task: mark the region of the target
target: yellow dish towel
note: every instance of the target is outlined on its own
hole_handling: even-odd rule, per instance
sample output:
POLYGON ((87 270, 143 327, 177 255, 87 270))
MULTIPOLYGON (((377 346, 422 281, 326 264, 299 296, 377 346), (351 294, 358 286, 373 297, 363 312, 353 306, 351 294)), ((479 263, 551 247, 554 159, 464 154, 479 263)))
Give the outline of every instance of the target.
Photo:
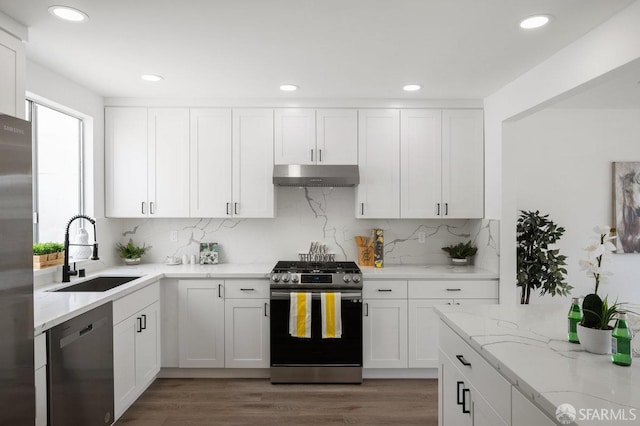
POLYGON ((291 292, 290 297, 290 310, 289 333, 291 336, 301 338, 311 338, 311 293, 309 292, 303 293, 291 292))
POLYGON ((342 334, 341 307, 341 293, 337 292, 323 293, 321 295, 322 330, 322 338, 341 338, 342 334))

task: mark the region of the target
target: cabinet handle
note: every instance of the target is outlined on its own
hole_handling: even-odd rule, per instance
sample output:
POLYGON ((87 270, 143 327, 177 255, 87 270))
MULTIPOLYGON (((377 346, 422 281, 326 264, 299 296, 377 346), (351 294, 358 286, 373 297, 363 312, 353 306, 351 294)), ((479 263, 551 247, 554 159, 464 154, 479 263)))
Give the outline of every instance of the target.
POLYGON ((457 292, 461 291, 461 288, 447 288, 446 291, 453 292, 457 292))
POLYGON ((310 161, 313 162, 314 160, 314 150, 312 149, 310 150, 311 154, 310 161))
POLYGON ((440 216, 440 203, 437 203, 437 216, 440 216))
POLYGON ((150 214, 155 214, 154 209, 154 202, 150 202, 149 205, 150 203, 150 214))
POLYGON ((448 215, 448 203, 445 203, 445 216, 448 215))
POLYGON ((322 159, 322 149, 319 149, 319 162, 320 162, 324 161, 322 159))
POLYGON ((219 284, 218 287, 218 297, 221 298, 222 296, 221 294, 222 284, 219 284))
POLYGON ((145 212, 145 204, 147 203, 143 202, 141 204, 141 214, 143 214, 144 216, 145 212))
POLYGON ((465 366, 469 366, 469 368, 472 364, 467 361, 466 360, 463 355, 456 355, 456 358, 465 366))
POLYGON ((448 305, 452 305, 452 303, 450 302, 445 303, 448 305))
POLYGON ((138 327, 139 328, 135 331, 138 333, 140 333, 142 330, 142 319, 141 317, 137 317, 136 319, 138 327))
POLYGON ((266 301, 264 304, 264 316, 266 317, 270 316, 268 314, 268 309, 269 305, 266 301))
POLYGON ((228 201, 226 204, 226 215, 230 215, 230 210, 229 212, 230 207, 230 203, 228 201))
POLYGON ((141 324, 142 322, 141 329, 144 330, 147 328, 146 314, 142 314, 144 315, 141 315, 142 319, 141 324))
POLYGON ((238 203, 236 202, 234 202, 234 214, 238 215, 236 214, 238 214, 238 203))
POLYGON ((456 305, 460 305, 460 303, 458 302, 453 303, 456 305))
POLYGON ((364 316, 367 317, 369 316, 369 312, 368 303, 364 303, 365 308, 365 312, 364 316))
POLYGON ((255 289, 253 288, 242 288, 239 290, 244 291, 255 291, 255 289))
POLYGON ((361 203, 361 215, 364 215, 364 203, 361 203))
POLYGON ((463 390, 464 390, 464 382, 462 381, 457 381, 457 405, 464 405, 463 392, 460 391, 463 390), (462 384, 462 388, 461 390, 461 386, 462 384))
POLYGON ((378 289, 378 292, 392 292, 392 289, 378 289))
POLYGON ((462 412, 466 414, 470 414, 471 412, 471 410, 466 408, 467 403, 466 405, 467 398, 466 397, 468 393, 469 395, 469 400, 471 399, 470 396, 470 389, 465 388, 464 390, 463 388, 463 395, 462 408, 462 412))

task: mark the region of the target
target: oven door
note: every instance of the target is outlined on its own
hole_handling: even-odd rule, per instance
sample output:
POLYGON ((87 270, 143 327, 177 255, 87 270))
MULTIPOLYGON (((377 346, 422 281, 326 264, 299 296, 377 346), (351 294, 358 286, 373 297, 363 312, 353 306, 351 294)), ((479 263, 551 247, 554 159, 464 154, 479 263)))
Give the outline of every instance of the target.
POLYGON ((270 322, 271 348, 271 367, 296 366, 362 366, 363 353, 362 348, 362 291, 353 291, 341 292, 342 337, 338 338, 323 339, 321 332, 321 303, 319 290, 312 290, 311 329, 311 338, 300 338, 292 337, 289 333, 290 299, 290 291, 284 290, 271 290, 271 318, 270 322))

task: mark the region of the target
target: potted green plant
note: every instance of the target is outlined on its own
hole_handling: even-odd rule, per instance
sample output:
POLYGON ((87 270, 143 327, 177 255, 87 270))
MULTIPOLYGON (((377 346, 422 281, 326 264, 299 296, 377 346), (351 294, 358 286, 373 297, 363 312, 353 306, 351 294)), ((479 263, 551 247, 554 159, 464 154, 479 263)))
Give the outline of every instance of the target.
POLYGON ((48 242, 44 243, 37 243, 33 244, 33 265, 34 269, 39 269, 59 265, 64 263, 64 244, 55 242, 48 242))
POLYGON ((564 296, 568 295, 573 287, 563 280, 568 271, 564 268, 566 264, 566 256, 559 254, 559 250, 549 247, 557 242, 566 230, 556 224, 545 215, 541 215, 539 211, 521 211, 517 223, 517 286, 521 288, 520 304, 528 304, 532 290, 540 289, 540 296, 550 293, 552 297, 558 295, 564 296))
POLYGON ((126 245, 117 242, 116 247, 119 252, 120 257, 124 260, 125 264, 130 265, 135 265, 140 263, 142 256, 152 247, 150 246, 147 247, 144 242, 142 247, 134 245, 132 239, 130 239, 126 245))
POLYGON ((604 263, 616 249, 612 241, 616 238, 609 226, 599 226, 594 228, 596 235, 594 241, 585 248, 586 259, 580 261, 581 268, 586 271, 588 275, 593 277, 595 282, 594 292, 585 296, 582 303, 583 317, 577 328, 578 339, 586 351, 603 355, 609 353, 611 348, 611 332, 613 328, 610 324, 613 320, 615 315, 620 312, 621 303, 616 302, 609 306, 607 295, 602 299, 598 294, 599 286, 610 273, 604 270, 604 263))
POLYGON ((470 240, 466 243, 460 243, 446 247, 442 247, 442 250, 448 253, 451 260, 454 265, 465 265, 469 263, 471 259, 477 252, 477 247, 474 246, 470 240))

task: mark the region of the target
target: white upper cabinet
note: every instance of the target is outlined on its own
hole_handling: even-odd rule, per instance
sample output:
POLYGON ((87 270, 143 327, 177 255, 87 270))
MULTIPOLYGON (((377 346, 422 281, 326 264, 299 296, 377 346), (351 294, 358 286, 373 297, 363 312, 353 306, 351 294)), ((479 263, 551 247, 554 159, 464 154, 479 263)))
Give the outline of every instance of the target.
POLYGON ((225 217, 231 215, 232 192, 232 114, 230 109, 202 108, 204 109, 191 109, 190 120, 190 172, 191 176, 190 217, 225 217))
POLYGON ((336 165, 358 165, 358 111, 354 109, 317 109, 316 114, 316 156, 317 164, 336 165))
POLYGON ((357 140, 358 134, 357 110, 351 109, 323 109, 283 108, 275 110, 275 149, 274 164, 284 165, 295 164, 313 165, 317 164, 336 165, 357 165, 358 144, 357 140))
POLYGON ((483 218, 484 208, 484 137, 483 110, 444 110, 442 114, 442 131, 443 149, 442 153, 443 169, 443 181, 442 186, 444 210, 444 217, 451 218, 483 218))
POLYGON ((147 163, 148 153, 147 145, 148 133, 147 129, 148 117, 146 108, 107 108, 105 112, 105 181, 106 217, 143 217, 147 216, 149 209, 147 198, 148 167, 147 163))
POLYGON ((402 154, 401 171, 401 218, 483 218, 483 171, 484 157, 483 116, 481 110, 401 110, 401 150, 402 154))
POLYGON ((360 183, 357 190, 356 218, 400 218, 400 110, 392 109, 359 110, 359 127, 358 160, 360 175, 360 183))
POLYGON ((0 113, 9 115, 21 118, 25 118, 25 45, 19 40, 1 30, 0 31, 0 80, 2 83, 2 88, 0 91, 0 113))
POLYGON ((149 131, 149 214, 154 217, 189 217, 189 108, 153 108, 148 111, 149 123, 148 127, 149 131))
POLYGON ((295 108, 275 109, 275 151, 274 164, 315 164, 317 155, 316 150, 316 126, 315 110, 311 109, 295 108))
POLYGON ((274 150, 273 109, 233 109, 233 200, 231 211, 235 217, 246 218, 271 218, 275 216, 274 205, 274 186, 272 182, 274 150))

